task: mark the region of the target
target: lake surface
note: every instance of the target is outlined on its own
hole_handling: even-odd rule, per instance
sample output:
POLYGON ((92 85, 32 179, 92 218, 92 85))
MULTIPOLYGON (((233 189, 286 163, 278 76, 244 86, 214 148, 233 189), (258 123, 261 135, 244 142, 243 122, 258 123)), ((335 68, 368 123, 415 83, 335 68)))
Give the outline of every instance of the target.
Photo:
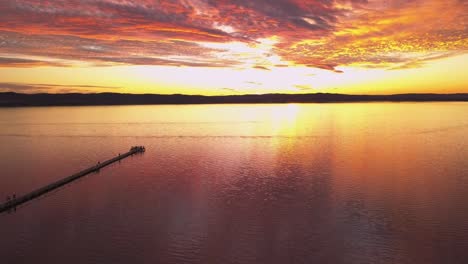
POLYGON ((134 145, 146 145, 146 153, 128 158, 18 208, 15 212, 0 214, 0 259, 2 263, 309 263, 352 263, 447 264, 466 263, 468 256, 468 103, 354 103, 342 104, 203 105, 0 108, 0 200, 13 193, 20 195, 124 152, 134 145))

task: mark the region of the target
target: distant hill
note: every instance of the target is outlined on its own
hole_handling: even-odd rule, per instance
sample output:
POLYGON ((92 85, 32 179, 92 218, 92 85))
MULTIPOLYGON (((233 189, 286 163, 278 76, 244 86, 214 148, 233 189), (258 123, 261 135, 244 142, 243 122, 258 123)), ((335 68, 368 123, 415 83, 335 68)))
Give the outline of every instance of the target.
POLYGON ((238 103, 300 103, 355 102, 385 101, 402 102, 446 101, 468 101, 468 94, 406 94, 384 95, 357 95, 335 94, 320 93, 314 94, 272 94, 250 95, 211 96, 191 95, 184 95, 176 94, 172 95, 150 94, 130 94, 108 93, 86 94, 71 93, 69 94, 25 94, 9 92, 0 93, 0 106, 6 107, 19 106, 73 106, 96 105, 135 105, 158 104, 215 104, 238 103))

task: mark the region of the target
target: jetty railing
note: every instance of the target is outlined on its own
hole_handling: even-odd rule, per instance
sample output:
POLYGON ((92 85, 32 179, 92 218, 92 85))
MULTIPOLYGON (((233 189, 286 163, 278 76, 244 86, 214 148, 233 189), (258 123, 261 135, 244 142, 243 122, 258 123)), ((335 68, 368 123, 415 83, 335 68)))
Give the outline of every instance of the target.
POLYGON ((128 152, 119 155, 103 162, 98 162, 98 164, 84 170, 62 179, 31 192, 25 195, 18 197, 14 196, 6 202, 0 205, 0 213, 8 211, 15 208, 20 205, 43 195, 60 187, 72 182, 93 172, 99 171, 101 169, 113 163, 138 153, 142 153, 146 151, 144 146, 132 146, 128 152))

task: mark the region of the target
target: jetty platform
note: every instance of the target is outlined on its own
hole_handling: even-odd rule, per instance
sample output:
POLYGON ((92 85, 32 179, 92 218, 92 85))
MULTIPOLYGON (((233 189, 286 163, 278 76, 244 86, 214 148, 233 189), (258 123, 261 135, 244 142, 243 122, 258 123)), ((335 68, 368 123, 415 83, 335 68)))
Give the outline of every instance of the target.
POLYGON ((16 197, 12 197, 2 204, 0 204, 0 213, 9 211, 9 210, 13 209, 22 204, 32 200, 41 196, 60 187, 72 182, 89 174, 98 171, 103 168, 111 164, 126 158, 135 154, 145 152, 145 146, 132 146, 128 152, 119 155, 103 162, 99 162, 95 165, 72 175, 47 185, 22 196, 16 197))

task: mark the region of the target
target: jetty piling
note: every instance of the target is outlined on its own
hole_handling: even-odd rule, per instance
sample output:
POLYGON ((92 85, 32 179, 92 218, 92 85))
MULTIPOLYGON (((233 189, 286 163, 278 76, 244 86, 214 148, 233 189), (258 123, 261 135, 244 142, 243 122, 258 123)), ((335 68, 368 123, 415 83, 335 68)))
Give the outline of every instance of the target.
MULTIPOLYGON (((83 177, 93 172, 96 172, 105 167, 113 163, 138 153, 142 153, 146 151, 144 146, 132 146, 128 152, 119 155, 103 162, 98 162, 98 164, 67 177, 45 186, 22 196, 18 196, 14 195, 12 199, 8 199, 4 204, 0 204, 0 213, 8 211, 11 209, 14 209, 18 206, 29 201, 39 197, 49 192, 83 177)), ((7 197, 10 198, 10 196, 7 197)))

